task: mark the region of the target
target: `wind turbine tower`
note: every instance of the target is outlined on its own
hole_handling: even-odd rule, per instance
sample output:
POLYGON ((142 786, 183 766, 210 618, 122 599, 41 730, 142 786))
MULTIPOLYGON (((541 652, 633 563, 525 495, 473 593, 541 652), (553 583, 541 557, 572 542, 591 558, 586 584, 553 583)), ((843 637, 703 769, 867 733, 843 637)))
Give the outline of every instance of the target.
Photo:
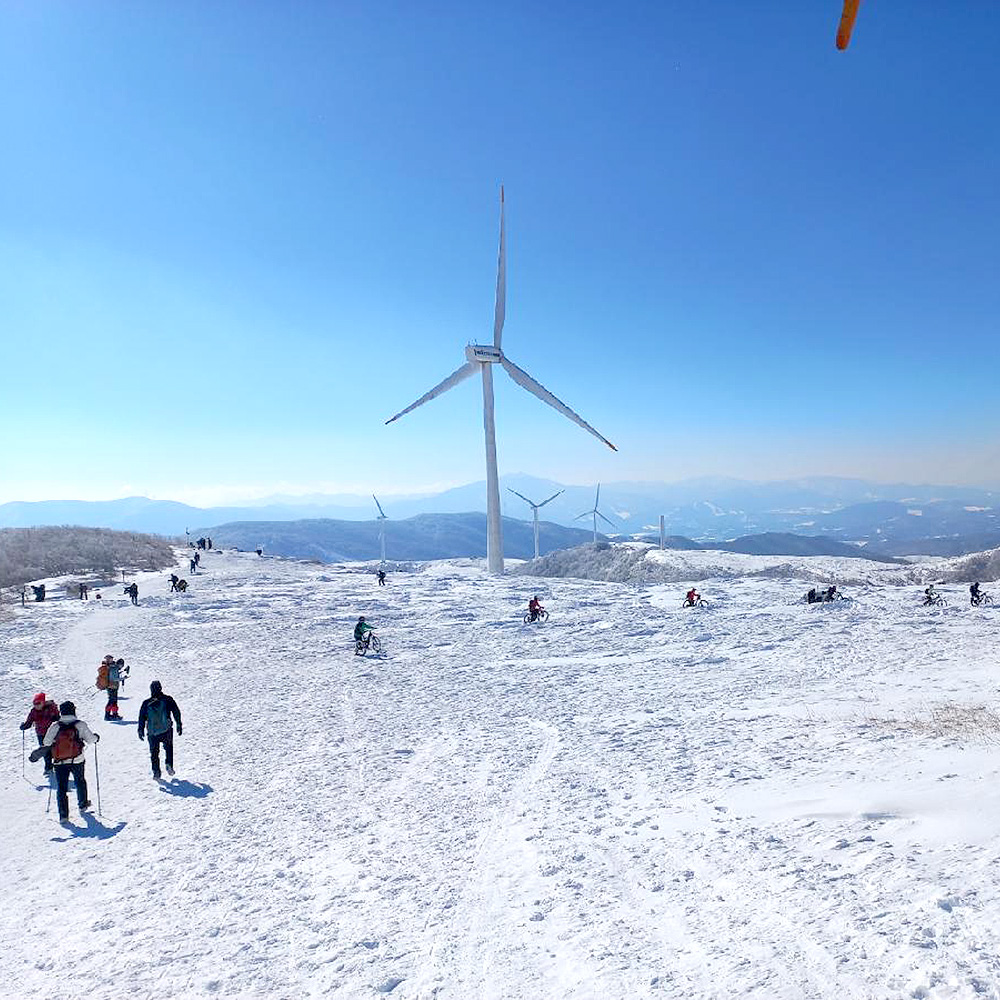
POLYGON ((504 194, 501 186, 501 212, 493 339, 492 345, 470 344, 465 347, 466 363, 409 406, 385 422, 390 423, 450 389, 478 372, 482 377, 487 483, 487 552, 489 573, 502 574, 504 569, 502 532, 496 446, 492 365, 500 364, 513 381, 561 413, 615 451, 616 447, 571 409, 515 364, 503 353, 501 345, 505 315, 506 269, 504 194))
POLYGON ((378 509, 379 513, 377 519, 379 523, 379 532, 381 556, 381 563, 384 568, 386 559, 385 548, 385 521, 387 517, 382 509, 377 497, 373 494, 373 499, 378 509))
POLYGON ((596 549, 597 544, 597 518, 599 517, 612 527, 617 527, 614 523, 598 510, 599 502, 600 483, 598 483, 595 499, 595 503, 593 509, 582 513, 574 519, 579 519, 593 514, 593 541, 596 549))
POLYGON ((561 490, 540 503, 536 504, 520 493, 508 487, 508 490, 519 497, 531 506, 533 513, 534 541, 534 557, 537 561, 539 557, 539 525, 538 510, 545 505, 560 495, 565 490, 561 490))

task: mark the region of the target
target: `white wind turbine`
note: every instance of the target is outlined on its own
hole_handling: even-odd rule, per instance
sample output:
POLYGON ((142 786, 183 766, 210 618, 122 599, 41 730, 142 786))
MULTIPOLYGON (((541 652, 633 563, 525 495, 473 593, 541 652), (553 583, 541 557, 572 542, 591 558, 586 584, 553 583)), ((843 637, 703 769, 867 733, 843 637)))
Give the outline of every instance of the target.
POLYGON ((594 509, 583 512, 574 519, 579 519, 593 514, 593 523, 594 545, 597 546, 597 518, 600 517, 613 528, 617 526, 612 521, 600 512, 598 508, 599 504, 600 483, 598 483, 595 499, 594 509))
POLYGON ((492 365, 500 364, 515 382, 589 432, 613 450, 618 450, 581 417, 505 356, 501 348, 501 343, 505 314, 506 268, 504 206, 504 194, 501 186, 501 213, 493 345, 470 344, 465 348, 467 362, 412 404, 388 420, 388 424, 448 390, 478 372, 482 374, 484 423, 487 475, 487 546, 488 568, 491 573, 502 573, 504 568, 501 518, 497 464, 492 365))
POLYGON ((385 521, 387 517, 382 509, 377 497, 373 494, 373 499, 378 509, 379 513, 377 519, 379 522, 379 532, 381 555, 381 563, 384 568, 386 558, 385 553, 385 521))
POLYGON ((534 541, 534 558, 539 559, 539 525, 538 510, 545 505, 560 495, 565 490, 561 490, 547 499, 541 502, 536 504, 520 493, 508 487, 508 490, 518 496, 532 507, 533 513, 534 541))

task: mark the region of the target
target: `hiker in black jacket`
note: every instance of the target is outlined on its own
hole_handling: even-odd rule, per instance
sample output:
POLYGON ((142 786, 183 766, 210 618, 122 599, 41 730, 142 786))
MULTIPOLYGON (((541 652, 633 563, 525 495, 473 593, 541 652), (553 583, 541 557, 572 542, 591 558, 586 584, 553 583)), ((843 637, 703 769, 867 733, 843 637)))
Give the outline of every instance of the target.
POLYGON ((182 724, 180 711, 172 696, 162 694, 161 681, 155 680, 150 683, 151 697, 143 701, 139 712, 138 723, 138 736, 141 741, 147 731, 153 776, 158 779, 161 777, 160 769, 159 750, 160 745, 164 745, 166 770, 169 775, 174 775, 173 760, 173 729, 171 716, 176 722, 178 735, 182 735, 182 724))

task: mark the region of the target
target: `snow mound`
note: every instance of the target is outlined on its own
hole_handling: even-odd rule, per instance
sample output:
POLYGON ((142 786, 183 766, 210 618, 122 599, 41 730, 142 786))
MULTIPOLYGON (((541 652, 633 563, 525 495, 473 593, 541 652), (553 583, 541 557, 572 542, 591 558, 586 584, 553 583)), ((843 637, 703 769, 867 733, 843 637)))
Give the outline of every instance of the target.
POLYGON ((597 581, 646 585, 715 579, 760 578, 795 580, 812 583, 834 581, 842 585, 915 585, 934 575, 925 565, 877 565, 870 560, 831 556, 759 556, 716 550, 660 550, 652 545, 636 542, 597 546, 587 545, 555 552, 526 563, 510 572, 522 575, 587 579, 597 581))

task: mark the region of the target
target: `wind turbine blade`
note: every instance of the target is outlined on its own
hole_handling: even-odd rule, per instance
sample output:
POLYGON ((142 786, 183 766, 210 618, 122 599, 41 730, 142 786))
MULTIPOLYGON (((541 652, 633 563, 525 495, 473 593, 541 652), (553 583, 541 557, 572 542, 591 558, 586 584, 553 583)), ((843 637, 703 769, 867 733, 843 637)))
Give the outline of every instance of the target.
POLYGON ((574 519, 580 519, 591 515, 593 511, 588 511, 576 516, 574 519))
POLYGON ((612 449, 618 451, 616 447, 571 409, 505 356, 501 358, 501 364, 515 382, 540 399, 548 404, 578 425, 589 432, 612 449))
POLYGON ((406 414, 453 387, 476 373, 480 363, 468 361, 444 380, 409 406, 386 421, 386 425, 406 414))
POLYGON ((598 517, 602 518, 605 522, 613 527, 618 527, 611 520, 598 511, 595 511, 598 517))
POLYGON ((385 517, 384 512, 376 496, 373 493, 373 499, 379 511, 380 516, 384 518, 385 517))
POLYGON ((595 513, 599 505, 600 482, 597 485, 595 500, 595 513))
POLYGON ((559 491, 537 505, 538 507, 542 507, 560 495, 564 490, 559 491))
POLYGON ((535 507, 536 505, 526 497, 515 490, 508 487, 508 490, 513 493, 519 497, 531 506, 535 507))
POLYGON ((502 334, 505 317, 506 275, 505 228, 504 195, 503 186, 501 186, 501 203, 500 238, 498 256, 498 268, 495 303, 494 345, 498 350, 501 346, 502 334))

